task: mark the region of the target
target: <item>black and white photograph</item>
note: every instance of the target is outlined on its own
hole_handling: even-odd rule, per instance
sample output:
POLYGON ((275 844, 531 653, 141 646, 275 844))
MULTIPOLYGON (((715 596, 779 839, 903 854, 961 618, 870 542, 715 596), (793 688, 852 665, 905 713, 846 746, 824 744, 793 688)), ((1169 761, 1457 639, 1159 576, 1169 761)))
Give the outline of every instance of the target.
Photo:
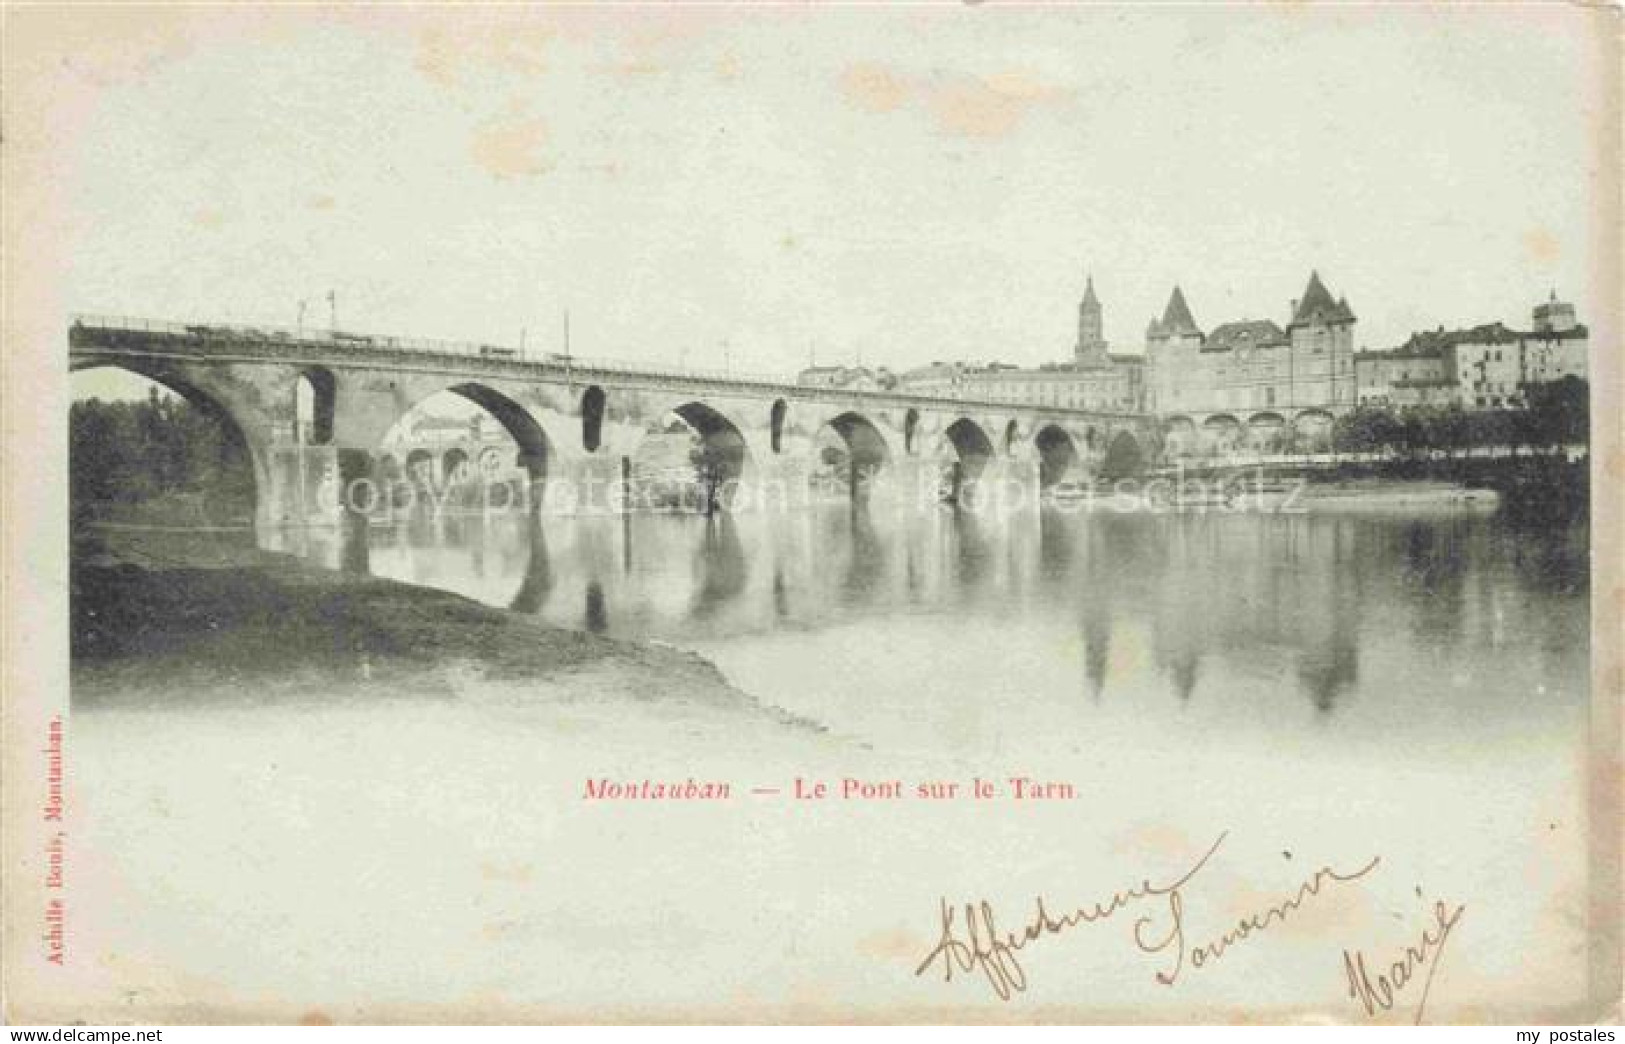
POLYGON ((1602 1026, 1620 1015, 1620 142, 1618 9, 1580 4, 1022 4, 5 4, 3 12, 5 1021, 35 1026, 985 1023, 1602 1026))

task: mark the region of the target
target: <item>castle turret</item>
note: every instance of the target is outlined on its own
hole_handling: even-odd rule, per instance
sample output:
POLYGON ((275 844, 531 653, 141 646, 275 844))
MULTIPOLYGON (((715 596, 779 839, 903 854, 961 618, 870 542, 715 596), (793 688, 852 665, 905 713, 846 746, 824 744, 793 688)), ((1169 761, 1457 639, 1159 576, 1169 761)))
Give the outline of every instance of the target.
POLYGON ((1194 337, 1199 339, 1203 336, 1193 317, 1180 287, 1175 285, 1161 320, 1153 320, 1148 327, 1148 339, 1167 340, 1186 337, 1194 337))
POLYGON ((1152 411, 1166 411, 1185 407, 1193 394, 1199 394, 1188 382, 1194 362, 1200 352, 1205 336, 1196 323, 1180 287, 1175 285, 1161 319, 1152 319, 1147 328, 1145 353, 1146 377, 1146 405, 1152 411))
POLYGON ((1288 326, 1289 331, 1298 326, 1353 324, 1356 318, 1347 305, 1346 298, 1334 300, 1318 275, 1318 271, 1312 271, 1303 297, 1293 302, 1292 309, 1293 313, 1288 326))
POLYGON ((1294 302, 1287 328, 1290 350, 1290 383, 1286 405, 1335 408, 1353 404, 1355 389, 1353 331, 1356 318, 1345 298, 1333 298, 1316 271, 1312 271, 1303 296, 1294 302))

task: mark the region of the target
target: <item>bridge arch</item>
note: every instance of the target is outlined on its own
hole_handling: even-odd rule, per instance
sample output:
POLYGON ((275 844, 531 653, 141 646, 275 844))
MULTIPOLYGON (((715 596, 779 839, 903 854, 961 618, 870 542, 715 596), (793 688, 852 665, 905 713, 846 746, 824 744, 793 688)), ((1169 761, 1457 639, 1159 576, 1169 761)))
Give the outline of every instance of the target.
POLYGON ((1071 435, 1057 424, 1047 424, 1037 432, 1034 441, 1039 457, 1040 489, 1049 488, 1062 480, 1067 474, 1078 466, 1080 458, 1075 442, 1071 435))
POLYGON ((404 467, 407 480, 416 485, 424 487, 433 487, 435 480, 434 468, 435 460, 434 455, 427 449, 419 447, 411 450, 406 454, 404 467))
POLYGON ((602 428, 606 403, 606 394, 601 387, 594 385, 587 388, 582 395, 581 407, 582 440, 583 448, 588 452, 594 452, 599 448, 602 438, 602 428))
POLYGON ((885 436, 877 425, 868 417, 854 411, 848 411, 833 417, 824 423, 840 437, 844 446, 844 474, 837 477, 837 481, 844 484, 850 496, 857 497, 867 490, 877 474, 891 463, 891 449, 885 436))
POLYGON ((770 449, 775 454, 782 453, 782 438, 786 419, 788 412, 788 403, 782 398, 778 398, 773 403, 770 409, 770 449))
MULTIPOLYGON (((184 376, 163 366, 144 366, 102 360, 70 361, 70 374, 87 374, 100 370, 122 373, 148 381, 182 399, 217 425, 222 437, 220 465, 225 476, 239 476, 247 480, 244 494, 251 498, 256 524, 267 509, 266 494, 269 487, 269 462, 266 449, 270 436, 269 417, 256 424, 250 411, 233 402, 228 396, 189 375, 184 376)), ((70 471, 76 472, 83 465, 94 467, 96 462, 74 461, 70 445, 70 471)))
POLYGON ((450 485, 465 482, 470 477, 469 470, 469 458, 467 453, 459 447, 451 447, 444 452, 441 461, 441 472, 443 484, 450 485))
POLYGON ((1166 454, 1170 457, 1185 456, 1195 451, 1198 444, 1197 428, 1191 417, 1183 415, 1171 415, 1164 420, 1162 426, 1165 442, 1166 454))
POLYGON ((1125 429, 1116 433, 1108 445, 1100 469, 1101 478, 1108 480, 1136 477, 1142 473, 1145 465, 1145 452, 1138 438, 1130 431, 1125 429))
POLYGON ((699 401, 691 401, 674 407, 671 411, 684 421, 701 438, 700 459, 697 463, 707 512, 714 507, 729 508, 736 499, 739 484, 743 480, 750 456, 748 445, 740 427, 715 407, 699 401))
POLYGON ((1330 448, 1334 427, 1334 418, 1330 413, 1319 409, 1307 409, 1298 413, 1293 419, 1291 425, 1293 435, 1299 449, 1311 452, 1323 451, 1330 448))
POLYGON ((508 396, 486 385, 478 383, 462 383, 444 389, 476 404, 497 420, 518 446, 515 466, 524 471, 532 483, 546 479, 553 452, 552 444, 545 431, 529 410, 508 396))
POLYGON ((1247 422, 1248 439, 1253 447, 1267 451, 1278 451, 1288 430, 1285 418, 1281 414, 1271 411, 1263 411, 1251 415, 1247 422))
POLYGON ((295 424, 294 429, 296 441, 306 444, 325 445, 332 443, 336 395, 336 381, 333 373, 324 367, 312 366, 301 371, 295 382, 294 409, 295 424))
POLYGON ((1234 448, 1241 437, 1243 429, 1237 418, 1229 413, 1219 413, 1208 416, 1203 422, 1202 427, 1204 435, 1210 447, 1216 450, 1225 450, 1234 448))
POLYGON ((995 455, 992 441, 981 426, 969 418, 960 417, 947 426, 943 434, 956 454, 961 476, 968 481, 974 481, 985 469, 989 460, 995 455))

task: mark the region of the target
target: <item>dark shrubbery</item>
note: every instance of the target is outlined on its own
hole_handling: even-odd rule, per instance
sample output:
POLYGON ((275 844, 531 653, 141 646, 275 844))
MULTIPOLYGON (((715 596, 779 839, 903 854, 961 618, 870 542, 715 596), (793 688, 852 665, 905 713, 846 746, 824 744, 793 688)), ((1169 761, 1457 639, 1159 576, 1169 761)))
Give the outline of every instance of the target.
POLYGON ((72 403, 69 420, 71 504, 75 518, 131 514, 141 509, 170 514, 205 515, 211 522, 252 517, 254 498, 252 466, 247 449, 227 422, 183 399, 161 395, 155 386, 145 401, 105 401, 93 399, 72 403))

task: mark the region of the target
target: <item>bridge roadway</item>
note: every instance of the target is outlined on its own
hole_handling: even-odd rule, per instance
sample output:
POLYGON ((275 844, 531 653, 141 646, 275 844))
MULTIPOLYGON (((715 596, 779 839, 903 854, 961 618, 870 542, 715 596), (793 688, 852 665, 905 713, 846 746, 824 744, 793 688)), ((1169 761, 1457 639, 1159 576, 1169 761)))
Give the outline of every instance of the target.
POLYGON ((257 491, 257 526, 287 521, 300 478, 329 466, 345 484, 373 477, 385 435, 413 407, 439 392, 452 392, 482 407, 500 422, 519 447, 515 463, 534 483, 573 484, 572 510, 616 509, 640 442, 675 413, 699 434, 733 505, 760 503, 771 491, 804 490, 818 462, 818 435, 826 427, 839 434, 858 473, 871 477, 851 487, 869 500, 900 499, 937 487, 946 471, 968 492, 995 482, 1036 495, 1046 485, 1137 467, 1154 447, 1153 422, 1144 415, 811 386, 763 376, 672 369, 644 364, 560 356, 522 357, 496 346, 334 332, 82 316, 69 329, 70 370, 112 366, 150 378, 225 420, 252 459, 257 491), (300 384, 305 384, 308 415, 295 422, 300 384))

